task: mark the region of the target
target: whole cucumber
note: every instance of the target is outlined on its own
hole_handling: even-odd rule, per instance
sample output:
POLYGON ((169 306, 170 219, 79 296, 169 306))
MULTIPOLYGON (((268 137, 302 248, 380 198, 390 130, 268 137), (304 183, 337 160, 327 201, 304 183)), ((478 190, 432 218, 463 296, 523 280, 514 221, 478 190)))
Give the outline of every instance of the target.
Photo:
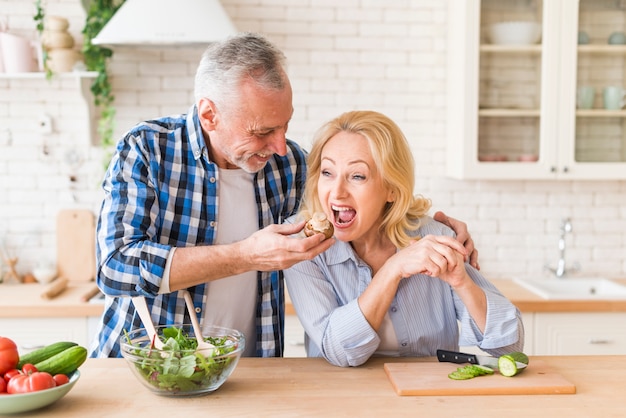
POLYGON ((41 362, 34 364, 38 371, 42 372, 46 372, 54 376, 56 374, 70 374, 79 368, 85 361, 87 357, 87 349, 79 345, 76 345, 65 350, 41 362))
POLYGON ((17 368, 20 369, 26 364, 36 364, 41 362, 69 348, 78 345, 74 342, 61 341, 63 342, 57 342, 35 350, 31 352, 21 355, 20 356, 17 368))

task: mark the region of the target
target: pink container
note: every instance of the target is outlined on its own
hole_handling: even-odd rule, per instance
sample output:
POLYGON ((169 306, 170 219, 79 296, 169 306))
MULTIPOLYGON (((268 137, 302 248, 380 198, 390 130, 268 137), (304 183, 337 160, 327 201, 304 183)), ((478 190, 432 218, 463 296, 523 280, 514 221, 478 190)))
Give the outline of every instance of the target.
POLYGON ((2 61, 4 68, 4 72, 9 73, 17 73, 37 71, 37 63, 35 51, 35 42, 29 40, 25 38, 5 32, 0 32, 0 50, 2 57, 2 61))

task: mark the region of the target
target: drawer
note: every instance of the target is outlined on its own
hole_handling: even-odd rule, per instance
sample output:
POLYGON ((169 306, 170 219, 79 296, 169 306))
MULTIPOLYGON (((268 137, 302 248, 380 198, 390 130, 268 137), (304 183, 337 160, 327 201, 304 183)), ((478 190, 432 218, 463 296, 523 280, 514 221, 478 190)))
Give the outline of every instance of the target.
POLYGON ((49 344, 60 341, 71 341, 88 348, 88 335, 87 318, 80 317, 76 318, 53 318, 28 318, 6 319, 0 320, 0 328, 2 331, 2 335, 13 340, 18 346, 20 353, 24 353, 49 344))
POLYGON ((534 354, 539 355, 601 355, 622 354, 626 352, 626 313, 536 313, 534 324, 534 354))

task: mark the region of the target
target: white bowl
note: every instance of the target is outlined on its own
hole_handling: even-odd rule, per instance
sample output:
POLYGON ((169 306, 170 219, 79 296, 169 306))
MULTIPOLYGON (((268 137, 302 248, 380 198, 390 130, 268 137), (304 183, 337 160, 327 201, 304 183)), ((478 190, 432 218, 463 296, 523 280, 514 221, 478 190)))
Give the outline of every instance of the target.
POLYGON ((40 266, 42 267, 35 267, 32 272, 34 277, 39 283, 46 284, 50 282, 57 277, 57 271, 56 267, 40 266))
POLYGON ((489 25, 488 38, 492 44, 513 45, 526 45, 535 44, 539 42, 541 38, 541 24, 534 22, 512 21, 508 22, 502 22, 489 25))

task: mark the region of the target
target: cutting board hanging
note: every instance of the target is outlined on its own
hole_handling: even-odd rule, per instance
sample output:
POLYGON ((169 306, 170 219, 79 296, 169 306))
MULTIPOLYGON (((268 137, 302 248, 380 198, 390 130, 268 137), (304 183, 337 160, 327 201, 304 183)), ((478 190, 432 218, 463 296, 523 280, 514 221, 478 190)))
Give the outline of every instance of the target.
POLYGON ((57 218, 57 264, 59 276, 72 281, 88 282, 95 278, 95 219, 94 214, 90 210, 78 209, 68 209, 59 211, 57 218))
POLYGON ((551 370, 545 362, 531 359, 527 368, 519 374, 513 377, 505 377, 496 372, 492 375, 478 377, 466 380, 453 380, 447 377, 449 373, 463 366, 458 364, 433 362, 396 363, 384 363, 384 369, 397 394, 403 396, 480 395, 553 394, 576 394, 576 386, 559 374, 551 370))

